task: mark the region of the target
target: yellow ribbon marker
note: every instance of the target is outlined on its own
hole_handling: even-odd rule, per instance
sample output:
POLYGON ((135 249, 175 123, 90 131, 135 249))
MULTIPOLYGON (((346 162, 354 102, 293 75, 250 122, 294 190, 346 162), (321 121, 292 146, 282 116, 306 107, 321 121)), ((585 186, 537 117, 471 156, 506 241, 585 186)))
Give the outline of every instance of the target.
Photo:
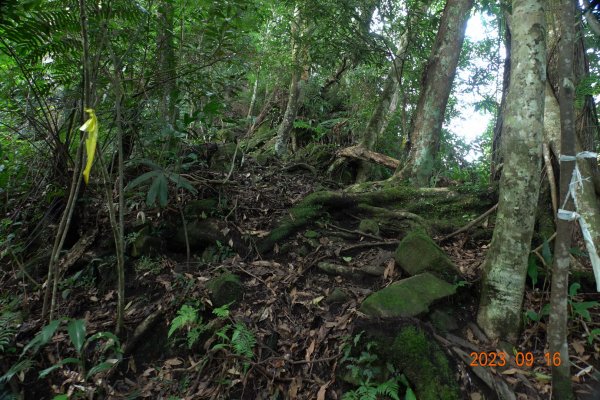
POLYGON ((86 165, 83 174, 85 183, 88 185, 89 177, 95 154, 97 142, 98 132, 98 125, 97 118, 93 109, 84 109, 89 114, 89 118, 79 129, 83 131, 87 132, 86 144, 86 165))

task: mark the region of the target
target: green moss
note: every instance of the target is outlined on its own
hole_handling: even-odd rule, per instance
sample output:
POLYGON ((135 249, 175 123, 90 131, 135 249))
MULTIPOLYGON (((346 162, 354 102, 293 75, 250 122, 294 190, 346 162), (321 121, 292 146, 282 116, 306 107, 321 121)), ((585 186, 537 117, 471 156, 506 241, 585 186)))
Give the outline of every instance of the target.
POLYGON ((313 230, 308 230, 304 232, 304 237, 311 239, 319 238, 321 235, 320 233, 313 230))
POLYGON ((425 336, 423 332, 412 326, 408 326, 402 329, 394 340, 390 353, 395 365, 405 374, 414 387, 418 400, 460 400, 460 392, 447 358, 443 352, 435 342, 425 336))
POLYGON ((454 283, 460 275, 458 271, 450 260, 439 246, 426 234, 419 230, 413 230, 399 244, 394 254, 394 258, 397 264, 406 272, 412 276, 426 271, 435 273, 448 282, 454 283))
POLYGON ((379 225, 376 220, 370 219, 363 219, 360 223, 358 229, 361 232, 370 234, 374 235, 378 235, 379 233, 379 225))
POLYGON ((238 276, 232 273, 226 272, 219 276, 211 279, 206 282, 206 287, 211 291, 211 300, 215 307, 220 307, 228 303, 241 301, 243 294, 243 287, 238 276))
POLYGON ((360 311, 372 317, 414 317, 429 311, 430 305, 439 300, 455 293, 455 287, 429 273, 425 273, 399 281, 370 295, 361 304, 360 311))

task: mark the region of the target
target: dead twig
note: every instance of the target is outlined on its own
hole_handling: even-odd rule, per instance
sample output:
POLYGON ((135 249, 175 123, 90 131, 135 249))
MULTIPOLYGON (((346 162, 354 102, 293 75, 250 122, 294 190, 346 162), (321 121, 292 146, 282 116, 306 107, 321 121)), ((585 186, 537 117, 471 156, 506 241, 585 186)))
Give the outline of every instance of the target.
POLYGON ((498 203, 481 215, 466 225, 452 233, 444 237, 439 242, 443 242, 463 232, 467 231, 491 214, 496 211, 497 207, 498 209, 498 203))

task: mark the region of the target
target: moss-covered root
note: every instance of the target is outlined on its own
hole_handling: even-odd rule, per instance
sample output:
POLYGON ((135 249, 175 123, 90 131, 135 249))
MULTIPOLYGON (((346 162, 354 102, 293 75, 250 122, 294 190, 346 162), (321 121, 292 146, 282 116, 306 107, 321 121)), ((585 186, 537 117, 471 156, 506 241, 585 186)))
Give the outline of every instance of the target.
POLYGON ((420 400, 457 400, 461 398, 460 391, 447 357, 437 343, 427 337, 424 332, 413 326, 408 326, 403 328, 395 338, 391 352, 394 363, 404 374, 414 387, 416 397, 420 400))
POLYGON ((346 209, 355 207, 355 199, 342 193, 322 191, 310 194, 298 204, 289 210, 287 217, 259 243, 258 249, 261 254, 270 251, 278 241, 283 240, 324 214, 331 208, 346 209))

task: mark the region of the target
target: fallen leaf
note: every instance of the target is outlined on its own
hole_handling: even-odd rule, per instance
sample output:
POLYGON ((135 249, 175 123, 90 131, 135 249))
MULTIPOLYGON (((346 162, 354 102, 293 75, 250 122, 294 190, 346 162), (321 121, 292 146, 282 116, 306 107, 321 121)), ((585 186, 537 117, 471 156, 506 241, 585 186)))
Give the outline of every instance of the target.
POLYGON ((288 390, 288 398, 291 400, 296 400, 298 392, 301 387, 301 378, 297 377, 292 380, 292 381, 288 390))
POLYGON ((311 359, 311 357, 315 349, 316 343, 314 339, 313 339, 310 344, 306 351, 305 359, 306 361, 310 361, 311 359))
POLYGON ((329 386, 331 383, 331 381, 328 382, 320 387, 318 392, 317 395, 317 400, 325 400, 326 391, 329 386))
POLYGON ((585 351, 585 348, 582 341, 573 341, 572 344, 573 347, 578 354, 579 355, 583 355, 585 351))
POLYGON ((165 361, 165 364, 171 366, 175 366, 180 365, 184 362, 180 359, 178 358, 173 358, 165 361))
POLYGON ((395 261, 394 259, 390 259, 387 264, 383 274, 383 278, 386 279, 389 277, 393 276, 395 267, 395 261))

